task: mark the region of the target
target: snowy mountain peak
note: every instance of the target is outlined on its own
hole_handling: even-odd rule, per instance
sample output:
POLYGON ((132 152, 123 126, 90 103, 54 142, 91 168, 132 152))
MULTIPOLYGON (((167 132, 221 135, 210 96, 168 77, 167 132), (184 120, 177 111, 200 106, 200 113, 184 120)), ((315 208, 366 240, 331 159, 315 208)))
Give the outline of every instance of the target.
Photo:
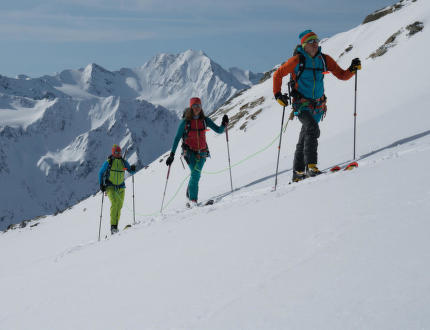
POLYGON ((95 63, 90 63, 92 64, 88 64, 83 70, 83 76, 88 80, 92 77, 96 76, 98 74, 102 74, 109 75, 113 76, 115 74, 108 70, 107 70, 101 66, 95 63))
POLYGON ((137 89, 142 97, 152 102, 174 110, 179 116, 187 104, 190 97, 197 96, 202 99, 205 110, 209 113, 221 105, 229 98, 240 90, 250 87, 240 82, 239 82, 235 76, 210 59, 203 51, 198 51, 190 49, 178 54, 158 54, 151 59, 136 71, 139 82, 137 89))
POLYGON ((85 67, 82 73, 81 82, 83 85, 85 90, 90 93, 99 96, 108 96, 113 94, 118 96, 119 92, 115 92, 117 86, 121 85, 121 81, 118 81, 116 74, 94 63, 91 63, 85 67), (115 84, 115 80, 118 82, 115 84))
POLYGON ((209 57, 201 50, 197 50, 189 49, 180 55, 187 58, 201 57, 203 56, 207 58, 209 57))

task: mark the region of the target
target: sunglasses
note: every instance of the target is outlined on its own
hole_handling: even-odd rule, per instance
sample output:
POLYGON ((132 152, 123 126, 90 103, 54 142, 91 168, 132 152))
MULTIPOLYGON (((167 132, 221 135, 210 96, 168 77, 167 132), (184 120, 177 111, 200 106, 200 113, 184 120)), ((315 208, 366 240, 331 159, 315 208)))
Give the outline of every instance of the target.
POLYGON ((318 43, 321 41, 318 39, 313 39, 308 41, 307 40, 306 44, 311 44, 318 43))
POLYGON ((199 104, 193 104, 191 107, 194 109, 201 109, 201 105, 199 104))

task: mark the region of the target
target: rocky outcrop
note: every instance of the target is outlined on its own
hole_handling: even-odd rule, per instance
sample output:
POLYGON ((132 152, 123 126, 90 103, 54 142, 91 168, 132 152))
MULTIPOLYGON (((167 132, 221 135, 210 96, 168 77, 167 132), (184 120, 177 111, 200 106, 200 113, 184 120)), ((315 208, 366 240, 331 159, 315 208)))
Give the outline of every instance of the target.
POLYGON ((376 11, 371 14, 367 15, 362 24, 365 24, 370 22, 375 21, 389 14, 391 14, 401 9, 405 6, 412 2, 416 2, 418 0, 402 0, 397 3, 393 5, 376 11))
POLYGON ((407 36, 410 37, 423 30, 424 26, 423 22, 421 22, 417 21, 405 27, 408 32, 407 36))
POLYGON ((402 30, 399 30, 388 38, 383 45, 382 45, 375 51, 371 54, 370 54, 368 58, 375 58, 383 55, 391 48, 395 46, 395 41, 398 36, 402 33, 402 30))
POLYGON ((373 59, 381 56, 385 54, 391 48, 395 46, 396 46, 398 37, 403 34, 407 31, 406 37, 411 37, 417 33, 423 30, 424 26, 423 22, 421 22, 417 21, 399 30, 393 34, 376 50, 367 57, 373 59))

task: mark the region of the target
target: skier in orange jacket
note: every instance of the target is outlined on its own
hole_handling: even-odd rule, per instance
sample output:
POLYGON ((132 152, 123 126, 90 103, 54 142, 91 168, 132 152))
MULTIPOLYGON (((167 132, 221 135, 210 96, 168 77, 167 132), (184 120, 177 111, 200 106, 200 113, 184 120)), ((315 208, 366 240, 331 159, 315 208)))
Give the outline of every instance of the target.
POLYGON ((354 76, 355 72, 361 68, 361 61, 357 58, 353 59, 350 66, 347 70, 343 70, 330 56, 321 52, 318 36, 310 30, 306 30, 299 35, 300 44, 295 51, 295 55, 278 68, 273 77, 273 92, 276 99, 279 104, 284 107, 288 105, 288 94, 281 94, 282 78, 290 73, 292 77, 291 91, 293 112, 298 118, 302 124, 301 130, 296 148, 293 166, 293 181, 296 182, 308 177, 315 176, 322 173, 317 166, 317 157, 318 139, 320 135, 319 122, 323 117, 327 111, 323 79, 325 74, 331 72, 339 79, 343 80, 347 80, 354 76))

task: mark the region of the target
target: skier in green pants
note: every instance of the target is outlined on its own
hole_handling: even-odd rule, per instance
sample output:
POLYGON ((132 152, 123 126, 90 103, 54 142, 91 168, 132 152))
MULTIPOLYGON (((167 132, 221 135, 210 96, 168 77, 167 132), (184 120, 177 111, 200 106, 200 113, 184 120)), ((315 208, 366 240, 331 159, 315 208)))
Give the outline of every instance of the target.
POLYGON ((112 153, 104 163, 99 172, 99 182, 101 191, 106 193, 111 202, 110 216, 111 220, 111 234, 114 234, 118 232, 118 224, 124 200, 125 192, 124 174, 126 170, 133 174, 135 173, 135 165, 130 165, 126 160, 122 158, 121 152, 121 148, 115 144, 112 149, 112 153))
POLYGON ((182 149, 184 157, 190 169, 191 173, 186 195, 189 201, 186 205, 189 207, 197 205, 198 195, 198 185, 203 167, 205 163, 206 159, 209 155, 209 150, 206 141, 207 126, 217 133, 223 133, 229 121, 227 114, 223 116, 221 126, 217 126, 210 118, 205 116, 202 107, 200 98, 194 97, 190 99, 190 107, 185 109, 183 119, 180 124, 169 156, 166 161, 166 165, 170 166, 174 159, 175 152, 181 138, 183 139, 182 149))

